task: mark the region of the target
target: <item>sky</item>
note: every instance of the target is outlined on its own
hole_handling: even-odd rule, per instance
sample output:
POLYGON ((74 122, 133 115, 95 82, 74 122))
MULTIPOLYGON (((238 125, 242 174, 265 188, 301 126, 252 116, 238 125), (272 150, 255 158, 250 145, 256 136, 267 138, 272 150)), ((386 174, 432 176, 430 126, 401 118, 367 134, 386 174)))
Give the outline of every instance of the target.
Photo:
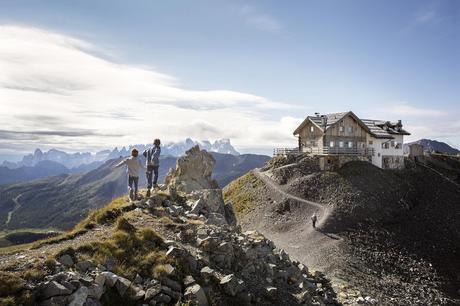
POLYGON ((429 137, 460 148, 460 1, 331 1, 327 0, 271 1, 170 0, 166 1, 38 0, 0 0, 0 159, 13 159, 36 148, 94 152, 98 150, 138 143, 149 143, 154 138, 160 138, 165 142, 179 141, 188 137, 199 140, 229 138, 240 152, 270 153, 273 147, 295 147, 297 142, 292 132, 307 115, 351 110, 360 117, 395 121, 399 119, 411 134, 406 141, 429 137))

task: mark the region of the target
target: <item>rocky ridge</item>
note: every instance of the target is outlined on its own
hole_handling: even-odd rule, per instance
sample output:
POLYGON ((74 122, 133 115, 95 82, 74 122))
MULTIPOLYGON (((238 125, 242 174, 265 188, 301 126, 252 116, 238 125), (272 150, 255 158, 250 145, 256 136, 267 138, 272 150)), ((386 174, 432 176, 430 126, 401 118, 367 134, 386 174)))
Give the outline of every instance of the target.
MULTIPOLYGON (((171 171, 165 184, 148 199, 131 203, 123 212, 113 210, 108 216, 118 223, 107 234, 107 240, 95 241, 62 250, 56 249, 56 253, 46 261, 47 276, 34 282, 29 282, 21 289, 30 293, 28 302, 43 305, 260 305, 336 305, 335 295, 328 280, 319 272, 311 273, 303 264, 291 260, 285 251, 276 247, 272 242, 256 231, 243 231, 237 226, 231 203, 225 203, 222 196, 222 190, 215 188, 210 176, 215 162, 210 154, 195 147, 188 151, 185 157, 180 158, 175 170, 171 171)), ((7 268, 11 272, 17 272, 21 269, 14 265, 7 268)))

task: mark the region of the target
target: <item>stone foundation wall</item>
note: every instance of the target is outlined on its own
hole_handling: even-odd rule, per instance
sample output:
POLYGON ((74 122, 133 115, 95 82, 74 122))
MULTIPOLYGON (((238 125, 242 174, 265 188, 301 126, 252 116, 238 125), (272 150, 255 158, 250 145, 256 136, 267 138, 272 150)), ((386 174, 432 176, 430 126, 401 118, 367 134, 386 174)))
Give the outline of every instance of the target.
POLYGON ((365 156, 345 155, 338 155, 334 156, 328 155, 330 156, 320 156, 319 159, 319 166, 321 170, 328 171, 332 171, 340 169, 343 165, 349 162, 354 161, 364 161, 371 162, 369 158, 370 157, 365 156))

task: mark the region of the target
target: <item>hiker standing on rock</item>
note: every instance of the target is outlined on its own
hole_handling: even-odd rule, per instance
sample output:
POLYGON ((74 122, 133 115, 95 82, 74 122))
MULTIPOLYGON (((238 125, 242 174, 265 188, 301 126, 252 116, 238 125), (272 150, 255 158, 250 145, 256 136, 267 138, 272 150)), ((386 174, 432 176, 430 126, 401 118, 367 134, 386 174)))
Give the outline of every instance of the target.
POLYGON ((313 228, 316 228, 316 223, 318 218, 316 212, 311 216, 311 219, 313 228))
POLYGON ((139 176, 140 172, 144 167, 141 162, 138 158, 138 150, 134 148, 131 152, 131 156, 125 159, 114 167, 120 167, 124 165, 127 165, 128 181, 129 199, 132 201, 138 199, 138 188, 139 176))
POLYGON ((146 159, 146 164, 147 170, 146 174, 147 182, 147 192, 146 197, 150 197, 152 185, 152 178, 153 180, 153 187, 157 187, 158 174, 159 168, 159 159, 161 152, 160 143, 160 139, 155 139, 153 143, 153 147, 150 148, 144 151, 143 154, 146 159))

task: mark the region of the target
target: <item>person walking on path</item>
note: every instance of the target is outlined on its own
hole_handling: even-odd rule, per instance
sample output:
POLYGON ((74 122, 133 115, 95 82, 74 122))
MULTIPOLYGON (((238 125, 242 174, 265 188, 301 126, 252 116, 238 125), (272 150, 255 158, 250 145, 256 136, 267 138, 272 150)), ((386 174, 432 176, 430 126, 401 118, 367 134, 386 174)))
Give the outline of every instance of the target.
POLYGON ((312 226, 315 230, 316 228, 316 223, 318 218, 316 212, 311 216, 312 226))
POLYGON ((144 169, 142 162, 138 158, 138 150, 134 148, 131 152, 131 156, 125 159, 114 167, 120 167, 124 165, 127 165, 128 183, 129 197, 130 201, 138 200, 138 187, 139 177, 140 171, 144 169))
POLYGON ((151 190, 152 186, 157 187, 158 174, 159 168, 159 159, 161 152, 160 139, 155 139, 153 143, 153 147, 148 149, 143 152, 143 155, 146 159, 146 164, 147 172, 146 170, 147 186, 147 192, 146 196, 150 198, 151 190))

